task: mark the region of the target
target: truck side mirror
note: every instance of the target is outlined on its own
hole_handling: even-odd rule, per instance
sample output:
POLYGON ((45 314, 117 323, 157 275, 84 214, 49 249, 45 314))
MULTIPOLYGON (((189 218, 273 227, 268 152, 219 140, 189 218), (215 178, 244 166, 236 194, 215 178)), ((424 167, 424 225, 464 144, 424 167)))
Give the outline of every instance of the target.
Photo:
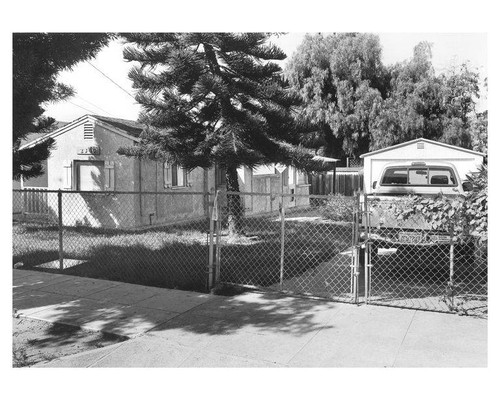
POLYGON ((377 181, 374 181, 372 184, 372 189, 375 189, 377 184, 377 181))
POLYGON ((473 190, 473 186, 471 182, 467 181, 462 183, 464 184, 462 185, 464 192, 469 192, 473 190))

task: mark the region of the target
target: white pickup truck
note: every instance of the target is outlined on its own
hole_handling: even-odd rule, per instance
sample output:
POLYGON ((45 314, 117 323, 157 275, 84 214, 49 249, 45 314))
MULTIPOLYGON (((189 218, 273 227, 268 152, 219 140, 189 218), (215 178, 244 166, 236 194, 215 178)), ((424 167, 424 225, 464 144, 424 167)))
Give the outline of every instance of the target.
POLYGON ((399 218, 394 210, 398 205, 403 207, 408 195, 420 195, 426 197, 434 197, 440 194, 447 197, 462 196, 468 191, 473 189, 470 182, 462 182, 456 168, 453 164, 445 162, 425 162, 417 160, 411 160, 403 162, 390 162, 383 168, 378 180, 372 183, 372 194, 367 198, 370 212, 369 217, 363 216, 363 224, 370 227, 372 240, 393 244, 426 246, 449 242, 448 232, 432 232, 430 226, 421 215, 416 214, 405 220, 399 218))

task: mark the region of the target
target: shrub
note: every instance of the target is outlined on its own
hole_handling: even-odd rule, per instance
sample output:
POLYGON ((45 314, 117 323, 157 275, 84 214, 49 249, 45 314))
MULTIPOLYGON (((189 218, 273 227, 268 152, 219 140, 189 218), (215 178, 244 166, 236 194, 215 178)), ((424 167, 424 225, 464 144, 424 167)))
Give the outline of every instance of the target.
POLYGON ((339 222, 337 221, 352 222, 353 220, 353 213, 355 204, 355 200, 351 197, 347 197, 339 195, 332 195, 321 208, 321 215, 325 218, 334 221, 339 222))

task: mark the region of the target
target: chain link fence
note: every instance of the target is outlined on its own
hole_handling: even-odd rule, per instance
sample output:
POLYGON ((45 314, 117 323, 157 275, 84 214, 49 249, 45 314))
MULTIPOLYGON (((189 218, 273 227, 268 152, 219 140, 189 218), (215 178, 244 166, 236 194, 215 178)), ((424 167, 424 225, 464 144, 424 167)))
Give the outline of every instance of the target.
POLYGON ((177 192, 160 193, 51 191, 47 190, 19 190, 13 192, 13 261, 16 267, 31 268, 68 274, 170 288, 204 291, 217 285, 234 285, 347 302, 359 302, 474 315, 487 315, 487 241, 473 236, 451 241, 449 232, 434 231, 418 215, 401 221, 391 207, 395 200, 385 202, 379 199, 340 196, 221 192, 215 193, 177 192))
POLYGON ((27 191, 14 191, 13 204, 13 262, 19 267, 31 268, 81 276, 169 288, 177 288, 189 290, 206 290, 209 227, 206 209, 210 194, 196 193, 148 193, 64 192, 31 190, 27 191))

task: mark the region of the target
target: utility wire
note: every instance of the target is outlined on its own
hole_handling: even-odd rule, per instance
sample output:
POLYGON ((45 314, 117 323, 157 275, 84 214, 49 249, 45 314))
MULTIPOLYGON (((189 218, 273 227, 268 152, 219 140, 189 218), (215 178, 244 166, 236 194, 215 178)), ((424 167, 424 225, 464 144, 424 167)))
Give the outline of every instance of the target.
POLYGON ((75 97, 76 97, 92 106, 102 111, 110 116, 112 116, 113 115, 100 107, 92 103, 87 100, 86 100, 80 96, 76 94, 75 93, 75 97))
POLYGON ((75 106, 76 106, 85 110, 91 113, 91 114, 95 114, 95 111, 89 110, 89 109, 77 104, 72 102, 68 100, 67 101, 75 106))
POLYGON ((117 83, 107 75, 95 66, 89 61, 87 61, 88 63, 89 64, 100 73, 109 80, 115 85, 123 91, 128 95, 135 100, 134 96, 132 95, 125 89, 117 83))

